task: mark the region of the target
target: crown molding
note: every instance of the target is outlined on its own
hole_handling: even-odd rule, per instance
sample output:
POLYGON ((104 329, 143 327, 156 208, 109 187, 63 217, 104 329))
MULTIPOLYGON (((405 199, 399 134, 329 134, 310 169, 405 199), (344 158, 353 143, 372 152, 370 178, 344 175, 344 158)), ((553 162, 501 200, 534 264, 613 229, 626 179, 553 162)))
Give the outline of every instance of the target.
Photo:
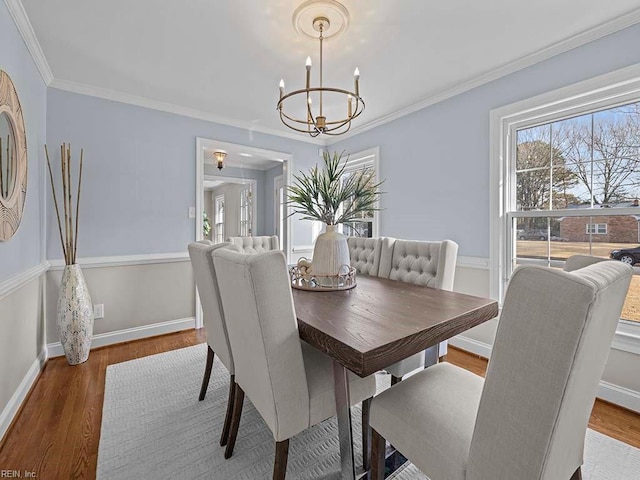
POLYGON ((251 122, 241 121, 217 115, 212 113, 131 94, 64 79, 54 78, 49 87, 70 92, 104 99, 151 109, 175 114, 187 117, 239 128, 251 131, 285 138, 302 142, 320 145, 324 145, 323 141, 297 134, 262 126, 258 126, 251 122))
POLYGON ((332 145, 347 138, 352 137, 445 100, 543 61, 611 34, 617 32, 640 22, 640 9, 635 9, 612 20, 589 29, 497 68, 424 98, 415 103, 380 117, 353 129, 339 138, 330 138, 325 145, 332 145))
POLYGON ((50 85, 54 78, 52 72, 37 38, 34 30, 28 17, 21 0, 4 0, 5 3, 28 49, 37 68, 43 79, 46 86, 50 85))

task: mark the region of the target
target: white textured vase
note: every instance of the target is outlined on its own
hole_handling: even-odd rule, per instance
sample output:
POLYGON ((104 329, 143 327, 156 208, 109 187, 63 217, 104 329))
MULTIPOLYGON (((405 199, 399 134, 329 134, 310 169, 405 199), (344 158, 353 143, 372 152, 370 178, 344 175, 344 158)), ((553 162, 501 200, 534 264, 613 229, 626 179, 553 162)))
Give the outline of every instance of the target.
POLYGON ((338 231, 336 225, 326 225, 326 232, 319 235, 315 243, 312 260, 312 270, 314 274, 335 275, 339 273, 341 266, 350 264, 349 249, 348 251, 347 237, 338 231))
POLYGON ((80 265, 65 265, 57 306, 57 328, 62 346, 69 364, 76 365, 85 362, 88 358, 92 339, 94 319, 92 302, 88 290, 80 265))

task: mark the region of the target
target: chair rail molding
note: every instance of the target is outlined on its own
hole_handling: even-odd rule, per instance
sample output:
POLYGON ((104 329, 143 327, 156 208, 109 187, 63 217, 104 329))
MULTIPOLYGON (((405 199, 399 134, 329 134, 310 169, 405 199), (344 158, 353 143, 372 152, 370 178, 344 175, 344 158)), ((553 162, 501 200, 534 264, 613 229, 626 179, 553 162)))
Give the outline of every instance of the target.
MULTIPOLYGON (((187 252, 176 252, 172 253, 139 254, 133 255, 112 256, 98 257, 85 257, 77 260, 83 269, 92 268, 97 268, 154 264, 185 262, 189 262, 189 257, 187 252)), ((50 260, 50 270, 55 271, 64 269, 64 262, 62 259, 50 260)))
POLYGON ((9 295, 20 288, 38 277, 47 271, 50 267, 49 262, 45 261, 37 265, 2 282, 0 282, 0 300, 9 295))
POLYGON ((461 268, 470 268, 484 270, 489 270, 489 258, 485 257, 462 256, 458 256, 457 259, 456 267, 461 268))

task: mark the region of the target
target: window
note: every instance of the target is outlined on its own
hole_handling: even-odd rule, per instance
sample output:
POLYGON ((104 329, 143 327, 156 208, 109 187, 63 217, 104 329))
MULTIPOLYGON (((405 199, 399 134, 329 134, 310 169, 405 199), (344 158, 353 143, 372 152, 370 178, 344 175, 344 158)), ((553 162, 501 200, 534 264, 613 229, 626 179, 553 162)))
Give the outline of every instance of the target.
MULTIPOLYGON (((349 222, 344 223, 338 227, 339 231, 348 236, 369 237, 379 237, 379 211, 373 211, 362 215, 362 218, 349 222)), ((344 177, 360 169, 371 168, 375 169, 375 176, 374 180, 376 183, 380 181, 379 166, 379 150, 376 146, 375 148, 349 155, 344 173, 344 177)), ((322 222, 314 221, 312 227, 312 240, 314 241, 321 232, 324 226, 322 222)), ((343 207, 337 211, 340 213, 343 207)))
POLYGON ((607 224, 605 223, 588 223, 586 226, 586 234, 607 234, 607 224))
POLYGON ((217 195, 214 200, 215 221, 214 226, 214 243, 222 243, 224 240, 224 195, 217 195))
MULTIPOLYGON (((361 217, 351 222, 345 222, 342 226, 342 233, 348 236, 365 237, 371 238, 379 235, 378 231, 379 217, 377 211, 365 212, 361 217)), ((347 160, 345 171, 345 176, 362 169, 374 169, 376 174, 373 182, 378 182, 379 175, 378 148, 368 150, 351 155, 347 160)))
MULTIPOLYGON (((492 220, 492 294, 501 299, 513 269, 520 264, 538 264, 561 268, 568 257, 577 254, 622 259, 621 250, 638 247, 640 227, 640 100, 640 74, 634 82, 611 82, 609 87, 596 87, 595 81, 605 81, 604 77, 587 82, 590 88, 580 95, 565 89, 497 110, 492 113, 492 179, 496 195, 492 198, 493 210, 498 213, 492 220)), ((634 275, 620 323, 640 322, 640 275, 634 275)))
POLYGON ((240 236, 244 237, 252 235, 252 188, 250 183, 248 186, 240 191, 240 236))

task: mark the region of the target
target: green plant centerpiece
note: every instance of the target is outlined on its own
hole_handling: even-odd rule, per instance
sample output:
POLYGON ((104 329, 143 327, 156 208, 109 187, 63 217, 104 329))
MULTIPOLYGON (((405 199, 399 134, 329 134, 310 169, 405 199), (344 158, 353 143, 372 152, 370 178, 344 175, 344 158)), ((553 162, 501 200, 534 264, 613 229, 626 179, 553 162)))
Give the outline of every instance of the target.
POLYGON ((350 172, 346 171, 348 157, 343 161, 343 154, 324 152, 323 154, 323 165, 320 169, 317 164, 308 174, 293 175, 295 180, 288 188, 288 200, 294 214, 300 214, 303 219, 321 221, 326 225, 326 231, 318 236, 314 248, 311 265, 306 265, 308 272, 318 275, 338 275, 345 266, 349 266, 350 262, 346 236, 338 231, 337 225, 347 222, 360 220, 378 210, 377 201, 380 194, 379 188, 382 182, 375 183, 375 168, 366 167, 350 172))

